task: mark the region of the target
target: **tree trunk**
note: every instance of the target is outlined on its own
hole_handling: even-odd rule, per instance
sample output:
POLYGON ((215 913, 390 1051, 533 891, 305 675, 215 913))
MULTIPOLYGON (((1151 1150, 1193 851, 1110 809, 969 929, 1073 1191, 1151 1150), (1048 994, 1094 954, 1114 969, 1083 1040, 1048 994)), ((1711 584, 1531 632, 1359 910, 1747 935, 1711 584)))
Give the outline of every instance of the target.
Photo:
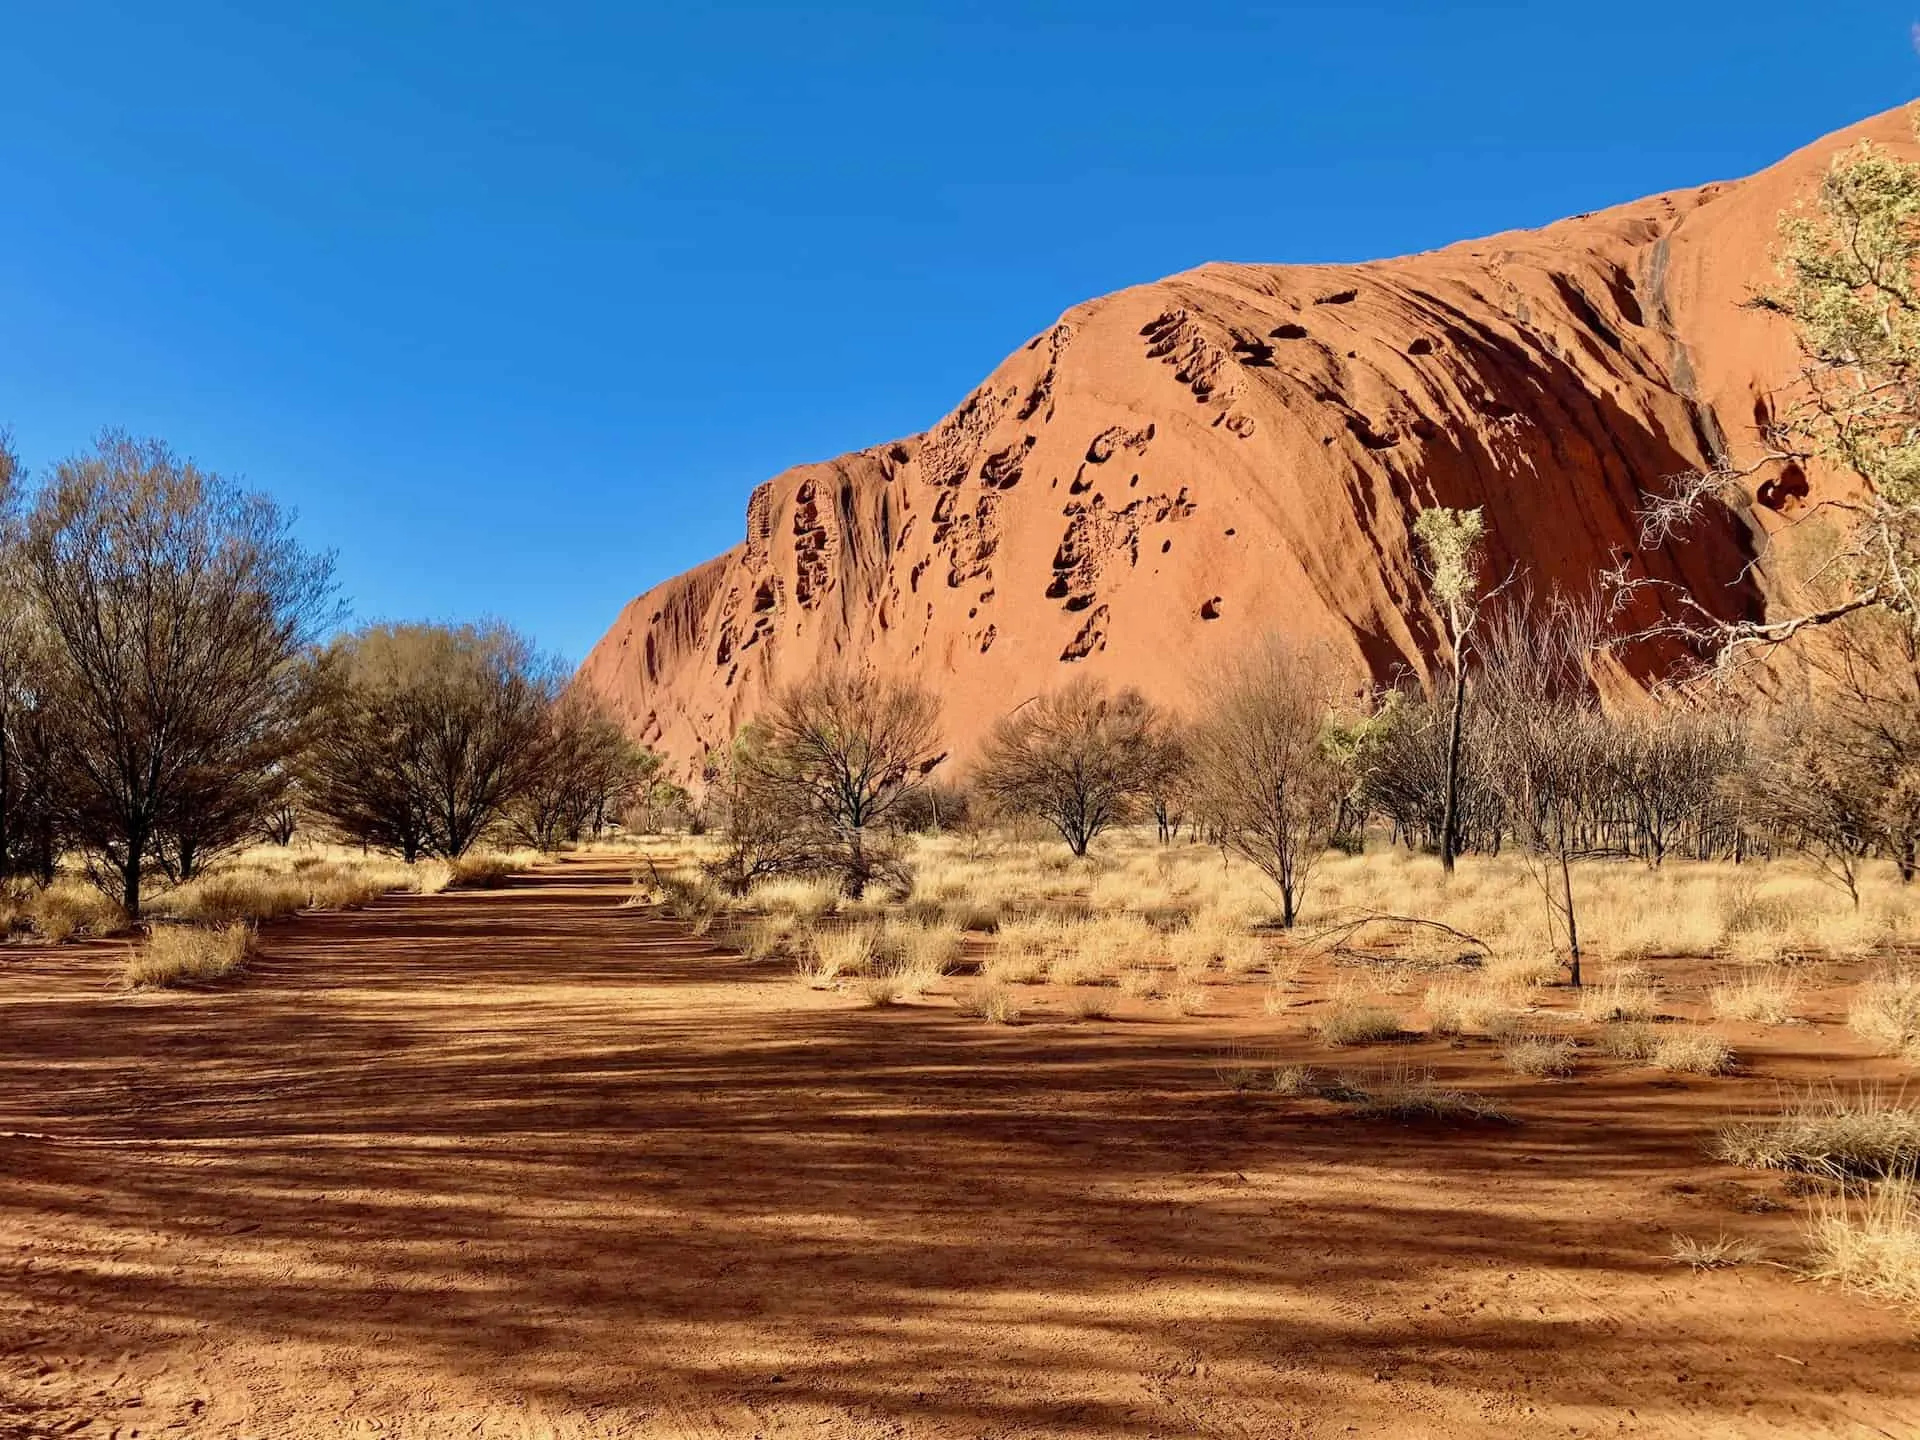
POLYGON ((1463 724, 1466 693, 1466 672, 1464 658, 1456 642, 1454 665, 1454 691, 1446 765, 1440 845, 1443 872, 1449 876, 1454 872, 1457 849, 1459 766, 1463 740, 1463 724))
POLYGON ((1564 838, 1559 847, 1559 856, 1570 956, 1570 985, 1577 989, 1582 987, 1581 954, 1573 896, 1571 886, 1570 865, 1564 838))
POLYGON ((138 922, 141 916, 142 864, 139 848, 129 845, 127 857, 121 868, 122 890, 122 907, 129 922, 138 922))

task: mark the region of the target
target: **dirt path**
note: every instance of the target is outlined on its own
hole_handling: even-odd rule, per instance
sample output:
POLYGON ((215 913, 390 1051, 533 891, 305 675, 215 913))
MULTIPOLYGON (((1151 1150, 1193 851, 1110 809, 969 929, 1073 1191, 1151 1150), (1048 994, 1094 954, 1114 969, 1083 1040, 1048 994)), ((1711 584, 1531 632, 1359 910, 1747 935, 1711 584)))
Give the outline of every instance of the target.
MULTIPOLYGON (((1663 1258, 1673 1232, 1791 1235, 1777 1184, 1705 1165, 1700 1140, 1728 1104, 1723 1081, 1665 1085, 1607 1072, 1569 1084, 1476 1075, 1524 1118, 1516 1127, 1414 1129, 1358 1120, 1325 1103, 1226 1094, 1214 1071, 1223 1044, 1275 1029, 1265 1017, 989 1027, 940 1005, 860 1010, 619 905, 617 873, 571 864, 493 892, 399 899, 273 929, 243 986, 211 994, 127 997, 111 989, 112 952, 6 950, 0 967, 0 1435, 897 1437, 1462 1435, 1920 1435, 1920 1348, 1899 1316, 1766 1268, 1693 1275, 1663 1258)), ((1446 1046, 1426 1041, 1410 1059, 1446 1066, 1446 1046)))

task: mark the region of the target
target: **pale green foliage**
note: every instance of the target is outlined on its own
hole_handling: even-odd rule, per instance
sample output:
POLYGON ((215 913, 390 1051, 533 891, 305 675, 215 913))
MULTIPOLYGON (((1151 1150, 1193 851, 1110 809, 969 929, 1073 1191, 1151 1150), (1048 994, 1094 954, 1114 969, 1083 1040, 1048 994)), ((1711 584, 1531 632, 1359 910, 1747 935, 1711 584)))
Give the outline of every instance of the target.
POLYGON ((1418 513, 1413 529, 1427 556, 1430 586, 1437 600, 1456 613, 1472 602, 1479 570, 1485 518, 1481 509, 1457 510, 1446 507, 1430 507, 1418 513))
POLYGON ((1916 579, 1920 579, 1920 164, 1905 162, 1865 142, 1835 159, 1813 197, 1780 218, 1779 282, 1755 303, 1790 319, 1805 359, 1803 386, 1781 415, 1773 440, 1782 455, 1813 454, 1864 479, 1872 494, 1853 519, 1844 544, 1849 590, 1840 602, 1870 600, 1914 618, 1916 579))

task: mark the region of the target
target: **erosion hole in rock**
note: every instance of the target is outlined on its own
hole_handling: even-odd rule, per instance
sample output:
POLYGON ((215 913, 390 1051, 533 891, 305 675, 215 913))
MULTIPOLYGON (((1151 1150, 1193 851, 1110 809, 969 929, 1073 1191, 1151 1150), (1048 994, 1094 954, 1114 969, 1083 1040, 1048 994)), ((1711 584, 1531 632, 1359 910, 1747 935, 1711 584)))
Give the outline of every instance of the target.
POLYGON ((1222 597, 1214 596, 1201 605, 1199 613, 1202 619, 1211 621, 1219 618, 1221 613, 1222 597))
POLYGON ((1432 354, 1434 350, 1433 342, 1425 336, 1414 340, 1407 346, 1407 354, 1415 356, 1422 356, 1432 354))
POLYGON ((1270 338, 1284 340, 1297 340, 1307 338, 1309 332, 1305 326, 1297 323, 1288 322, 1277 326, 1269 332, 1270 338))
POLYGON ((1347 288, 1316 297, 1312 303, 1319 305, 1343 305, 1353 302, 1357 297, 1357 288, 1347 288))
POLYGON ((1804 471, 1798 463, 1788 462, 1777 475, 1763 482, 1757 489, 1756 500, 1765 507, 1778 513, 1793 508, 1809 494, 1810 486, 1804 471))

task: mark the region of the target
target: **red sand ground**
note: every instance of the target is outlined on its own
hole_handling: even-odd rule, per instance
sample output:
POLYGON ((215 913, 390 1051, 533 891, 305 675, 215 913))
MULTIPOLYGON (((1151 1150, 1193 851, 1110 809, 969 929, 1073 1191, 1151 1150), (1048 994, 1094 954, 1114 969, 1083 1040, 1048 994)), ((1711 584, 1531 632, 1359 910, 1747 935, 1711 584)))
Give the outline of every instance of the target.
POLYGON ((1235 1040, 1323 1063, 1298 1014, 1269 1017, 1242 991, 1222 1018, 1043 1019, 1008 1029, 961 1017, 946 1001, 871 1011, 689 938, 671 922, 624 908, 618 870, 573 863, 494 892, 403 898, 273 928, 243 984, 202 994, 126 996, 113 989, 114 947, 6 950, 0 969, 0 1435, 894 1437, 1447 1435, 1920 1435, 1920 1352, 1903 1317, 1769 1266, 1695 1275, 1663 1258, 1674 1232, 1759 1238, 1790 1255, 1798 1210, 1781 1181, 1705 1162, 1702 1141, 1731 1108, 1767 1105, 1781 1079, 1895 1072, 1846 1037, 1833 993, 1815 996, 1815 1025, 1728 1030, 1752 1064, 1740 1078, 1700 1081, 1594 1060, 1570 1083, 1508 1077, 1486 1047, 1425 1040, 1340 1058, 1342 1066, 1408 1060, 1503 1099, 1522 1124, 1412 1127, 1361 1120, 1325 1101, 1228 1094, 1215 1068, 1235 1040))

